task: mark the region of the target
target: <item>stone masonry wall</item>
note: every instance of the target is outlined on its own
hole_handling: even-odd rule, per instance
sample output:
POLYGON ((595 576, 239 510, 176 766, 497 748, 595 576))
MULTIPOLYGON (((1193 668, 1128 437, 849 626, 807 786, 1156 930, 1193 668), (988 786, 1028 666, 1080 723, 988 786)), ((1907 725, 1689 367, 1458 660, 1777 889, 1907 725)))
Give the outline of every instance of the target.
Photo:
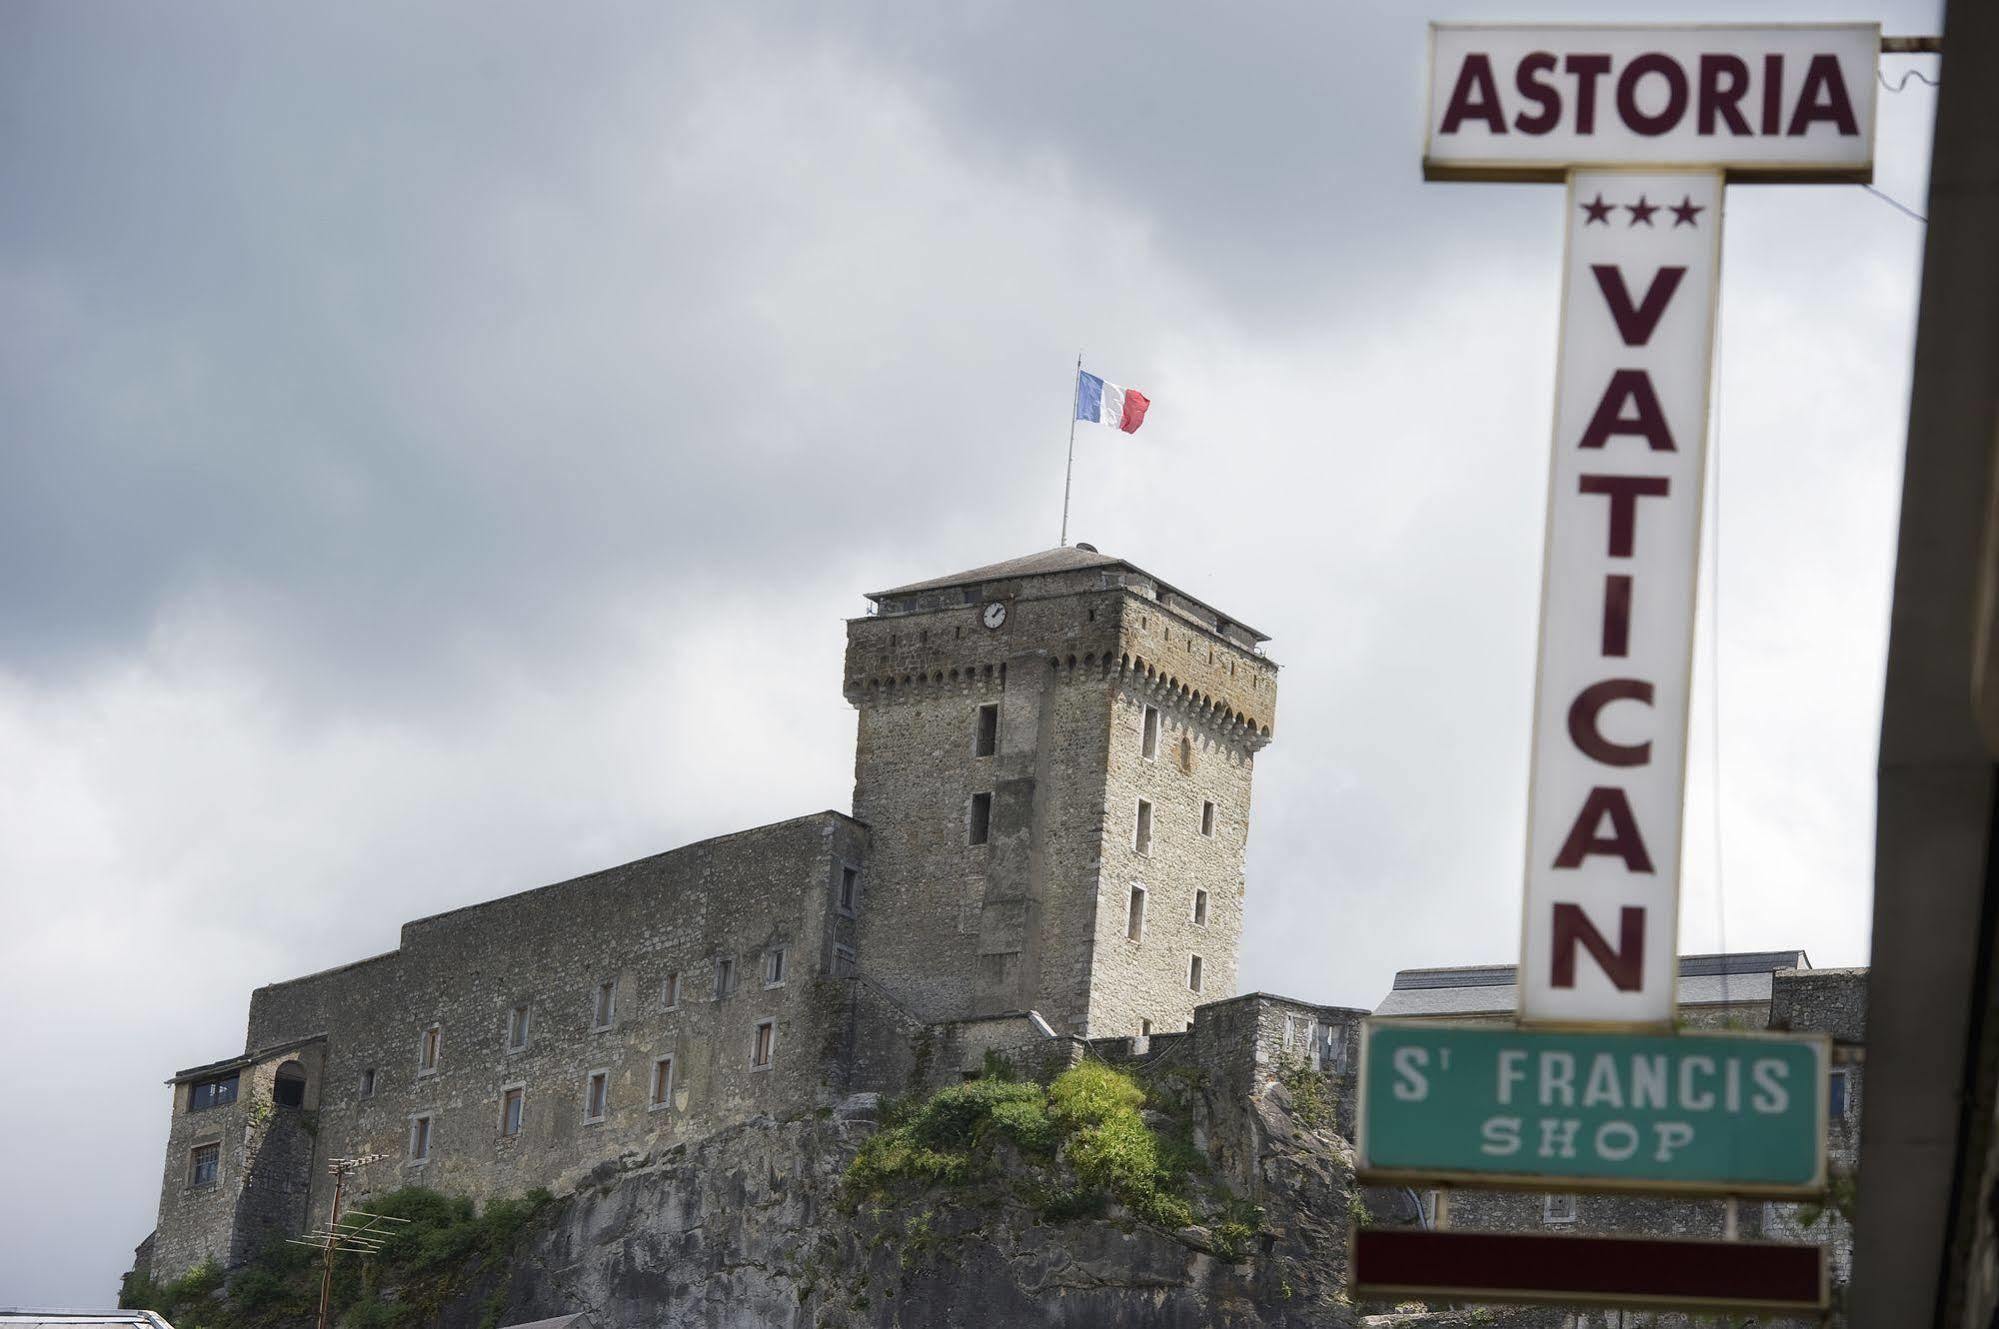
POLYGON ((163 1175, 157 1233, 150 1252, 151 1270, 169 1278, 210 1260, 226 1266, 241 1259, 274 1230, 293 1236, 304 1226, 311 1179, 315 1129, 323 1076, 323 1043, 313 1040, 275 1047, 255 1056, 224 1063, 172 1084, 172 1117, 163 1175), (230 1103, 197 1111, 188 1110, 194 1085, 231 1073, 238 1077, 237 1098, 230 1103), (278 1108, 273 1098, 277 1069, 294 1062, 306 1075, 303 1103, 297 1108, 278 1108), (192 1170, 194 1149, 210 1145, 219 1146, 217 1176, 211 1183, 195 1185, 192 1170))
MULTIPOLYGON (((842 869, 865 862, 865 831, 844 815, 825 813, 712 840, 600 873, 407 924, 398 951, 368 962, 261 989, 253 995, 247 1041, 254 1047, 311 1034, 326 1037, 326 1077, 318 1125, 318 1156, 387 1154, 358 1175, 360 1193, 419 1183, 479 1200, 543 1185, 559 1187, 609 1157, 693 1137, 755 1115, 806 1112, 821 1098, 826 1049, 845 1019, 845 983, 823 985, 843 923, 836 907, 842 869), (601 1071, 609 1077, 603 1119, 584 1120, 588 1076, 601 1071), (511 1138, 500 1131, 503 1093, 523 1088, 522 1130, 511 1138), (672 1056, 671 1099, 659 1108, 650 1103, 655 1061, 672 1056), (757 1025, 775 1020, 771 1066, 751 1066, 757 1025), (615 1011, 607 1028, 596 1027, 596 992, 605 981, 615 985, 615 1011), (510 1016, 518 1004, 529 1008, 526 1046, 510 1049, 510 1016), (434 1071, 419 1066, 425 1032, 438 1026, 441 1051, 434 1071), (411 1157, 413 1121, 431 1119, 428 1157, 411 1157), (734 990, 717 997, 717 959, 734 961, 734 990), (767 985, 764 966, 779 947, 785 954, 782 981, 767 985), (666 975, 678 974, 677 1001, 667 1004, 666 975)), ((157 1268, 170 1278, 181 1267, 179 1211, 163 1203, 157 1268)), ((315 1222, 330 1208, 330 1186, 322 1167, 308 1163, 315 1222)))
POLYGON ((849 622, 847 697, 859 709, 854 814, 873 829, 871 869, 874 907, 860 920, 869 973, 915 1015, 931 1022, 1036 1008, 1059 1027, 1074 1028, 1082 1018, 1088 974, 1045 951, 1047 938, 1090 936, 1086 916, 1102 790, 1109 711, 1108 663, 1117 636, 1113 608, 1121 592, 1012 600, 1005 624, 995 632, 981 625, 978 605, 849 622), (998 751, 982 758, 974 750, 979 708, 998 705, 998 751), (992 796, 988 843, 970 844, 970 809, 975 794, 992 796))
POLYGON ((1234 995, 1245 897, 1244 858, 1249 827, 1252 757, 1243 747, 1220 740, 1162 694, 1141 684, 1119 688, 1114 709, 1102 849, 1101 903, 1096 916, 1088 1029, 1096 1036, 1178 1031, 1189 1026, 1195 1006, 1234 995), (1151 803, 1150 848, 1141 853, 1134 842, 1139 799, 1151 803), (1141 755, 1147 707, 1158 711, 1157 756, 1149 760, 1141 755), (1139 940, 1130 939, 1130 895, 1135 887, 1145 892, 1139 940), (1202 959, 1201 989, 1190 987, 1190 959, 1202 959), (1212 834, 1202 834, 1204 802, 1215 804, 1212 834), (1197 892, 1206 891, 1205 921, 1195 919, 1197 892))
POLYGON ((1196 1003, 1234 991, 1252 753, 1269 737, 1277 667, 1207 624, 1121 584, 1089 590, 1073 575, 956 589, 945 604, 849 622, 846 694, 860 711, 854 813, 873 828, 872 884, 879 907, 860 920, 870 972, 908 1010, 933 1023, 1034 1008, 1066 1032, 1090 1035, 1184 1028, 1196 1003), (981 758, 974 747, 979 708, 999 704, 999 751, 981 758), (979 793, 993 797, 988 844, 969 844, 969 809, 979 793), (1137 944, 1125 939, 1132 886, 1147 890, 1147 929, 1137 944), (1154 802, 1155 829, 1149 854, 1134 847, 1134 819, 1141 796, 1154 802), (1144 707, 1155 706, 1162 722, 1154 758, 1139 754, 1144 707), (981 608, 995 599, 1009 607, 997 631, 981 624, 981 608), (1217 805, 1213 835, 1201 835, 1203 801, 1217 805), (1194 921, 1195 890, 1208 892, 1206 921, 1194 921), (1190 959, 1203 958, 1200 991, 1190 988, 1190 959))

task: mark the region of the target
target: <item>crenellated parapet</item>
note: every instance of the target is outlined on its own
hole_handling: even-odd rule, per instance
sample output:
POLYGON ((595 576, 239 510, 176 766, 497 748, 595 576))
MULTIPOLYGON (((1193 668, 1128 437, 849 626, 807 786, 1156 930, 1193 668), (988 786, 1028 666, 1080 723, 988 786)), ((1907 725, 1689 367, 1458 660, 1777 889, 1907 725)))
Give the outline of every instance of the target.
POLYGON ((1240 699, 1210 694, 1142 657, 1121 656, 1117 664, 1118 686, 1151 704, 1176 713, 1190 726, 1213 737, 1215 741, 1254 753, 1270 743, 1272 728, 1246 709, 1238 709, 1240 699))

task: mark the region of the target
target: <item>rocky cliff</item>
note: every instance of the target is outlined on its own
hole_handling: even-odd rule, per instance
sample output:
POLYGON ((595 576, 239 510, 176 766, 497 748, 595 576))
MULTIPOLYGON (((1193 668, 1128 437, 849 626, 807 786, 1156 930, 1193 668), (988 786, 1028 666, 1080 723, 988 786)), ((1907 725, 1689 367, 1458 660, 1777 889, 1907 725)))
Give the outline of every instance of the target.
MULTIPOLYGON (((504 1289, 500 1324, 588 1310, 596 1324, 708 1329, 1042 1325, 1176 1329, 1180 1326, 1344 1326, 1357 1323, 1341 1292, 1351 1189, 1351 1151, 1328 1127, 1302 1126, 1281 1083, 1245 1107, 1249 1149, 1235 1178, 1262 1215, 1239 1248, 1199 1225, 1170 1231, 1136 1221, 1113 1206, 1104 1213, 1063 1215, 1024 1199, 1007 1180, 922 1190, 889 1204, 856 1204, 842 1180, 848 1164, 876 1126, 874 1101, 862 1098, 831 1114, 793 1122, 755 1121, 659 1156, 608 1162, 527 1241, 504 1289)), ((465 1297, 464 1314, 483 1303, 465 1297)))

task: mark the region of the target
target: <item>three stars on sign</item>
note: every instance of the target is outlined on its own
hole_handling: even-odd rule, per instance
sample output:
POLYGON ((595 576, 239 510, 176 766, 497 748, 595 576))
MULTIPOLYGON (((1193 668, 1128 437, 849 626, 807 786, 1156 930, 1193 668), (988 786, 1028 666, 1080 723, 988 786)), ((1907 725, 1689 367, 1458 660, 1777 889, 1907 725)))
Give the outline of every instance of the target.
POLYGON ((1586 214, 1585 225, 1602 224, 1609 226, 1612 213, 1620 208, 1631 214, 1627 227, 1634 227, 1642 223, 1651 228, 1654 224, 1653 215, 1663 207, 1674 215, 1673 229, 1683 225, 1697 227, 1697 213, 1706 210, 1705 205, 1692 205, 1690 195, 1684 195, 1680 205, 1658 205, 1649 203, 1642 193, 1634 204, 1620 204, 1606 203, 1600 191, 1594 199, 1579 204, 1586 214))

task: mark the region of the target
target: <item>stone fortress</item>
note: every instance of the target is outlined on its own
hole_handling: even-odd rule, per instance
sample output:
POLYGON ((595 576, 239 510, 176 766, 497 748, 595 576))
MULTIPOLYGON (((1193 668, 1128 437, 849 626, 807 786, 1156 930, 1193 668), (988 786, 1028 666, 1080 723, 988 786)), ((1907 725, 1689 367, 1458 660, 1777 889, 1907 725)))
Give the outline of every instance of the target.
MULTIPOLYGON (((1236 991, 1253 760, 1273 734, 1277 670, 1258 633, 1131 564, 1079 544, 870 595, 871 612, 848 622, 843 691, 858 713, 853 816, 823 811, 405 924, 397 950, 253 992, 243 1054, 177 1073, 156 1230, 139 1247, 137 1269, 165 1281, 210 1260, 227 1267, 328 1219, 331 1159, 370 1156, 350 1185, 361 1197, 415 1183, 482 1201, 543 1185, 559 1192, 641 1160, 692 1158, 745 1123, 800 1121, 873 1093, 905 1093, 980 1074, 989 1053, 1041 1071, 1091 1055, 1139 1069, 1174 1064, 1211 1087, 1199 1134, 1215 1168, 1272 1211, 1299 1214, 1299 1195, 1272 1179, 1267 1099, 1289 1068, 1330 1076, 1341 1135, 1351 1132, 1360 1023, 1370 1012, 1236 991)), ((1357 1188, 1336 1205, 1371 1222, 1520 1230, 1636 1231, 1825 1241, 1843 1280, 1851 1236, 1837 1212, 1790 1204, 1616 1196, 1357 1188)), ((1857 1150, 1865 1037, 1864 970, 1815 970, 1796 950, 1683 958, 1679 1017, 1687 1026, 1826 1030, 1836 1039, 1830 1148, 1836 1173, 1850 1172, 1857 1150)), ((1402 970, 1376 1013, 1397 1018, 1494 1021, 1513 1016, 1512 967, 1402 970)), ((1324 1256, 1336 1284, 1344 1239, 1302 1225, 1291 1239, 1324 1256)), ((1213 1276, 1213 1262, 1189 1267, 1190 1287, 1213 1276)), ((1578 1312, 1575 1327, 1613 1322, 1578 1312)))
POLYGON ((396 950, 253 992, 243 1053, 177 1073, 156 1231, 140 1249, 140 1267, 168 1279, 209 1260, 236 1265, 269 1240, 324 1223, 331 1209, 330 1159, 373 1156, 351 1183, 360 1194, 416 1183, 479 1199, 572 1182, 609 1157, 697 1137, 753 1117, 801 1115, 863 1091, 900 1091, 976 1073, 990 1051, 1034 1061, 1066 1059, 1083 1040, 1189 1030, 1198 1006, 1232 996, 1236 983, 1254 755, 1272 738, 1278 672, 1257 632, 1130 563, 1077 544, 869 595, 872 612, 848 622, 843 691, 858 713, 853 816, 827 811, 683 847, 637 862, 405 924, 396 950))

